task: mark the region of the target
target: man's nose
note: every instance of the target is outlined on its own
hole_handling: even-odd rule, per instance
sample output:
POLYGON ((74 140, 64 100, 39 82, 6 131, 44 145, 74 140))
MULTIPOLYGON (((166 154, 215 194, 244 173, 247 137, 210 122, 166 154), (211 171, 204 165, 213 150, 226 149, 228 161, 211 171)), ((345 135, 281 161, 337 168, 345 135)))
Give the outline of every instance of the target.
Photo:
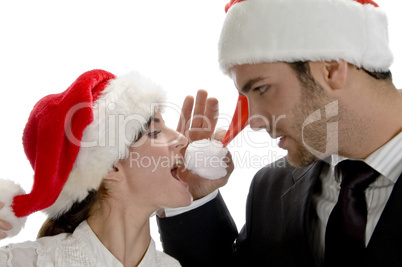
POLYGON ((263 115, 262 116, 262 112, 256 106, 249 103, 249 124, 251 129, 255 131, 258 131, 262 129, 267 129, 269 130, 270 123, 269 118, 263 115))

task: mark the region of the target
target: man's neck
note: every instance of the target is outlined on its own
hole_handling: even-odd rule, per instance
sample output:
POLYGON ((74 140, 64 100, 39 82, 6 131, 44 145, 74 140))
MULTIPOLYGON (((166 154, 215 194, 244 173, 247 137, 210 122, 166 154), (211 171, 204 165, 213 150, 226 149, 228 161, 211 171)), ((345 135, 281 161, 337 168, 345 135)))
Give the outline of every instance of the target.
POLYGON ((340 149, 339 154, 346 157, 365 159, 374 152, 385 144, 402 131, 402 96, 401 92, 392 87, 391 83, 388 88, 379 88, 378 92, 367 90, 361 91, 355 90, 349 97, 349 99, 344 99, 346 109, 341 122, 339 134, 340 142, 340 149))

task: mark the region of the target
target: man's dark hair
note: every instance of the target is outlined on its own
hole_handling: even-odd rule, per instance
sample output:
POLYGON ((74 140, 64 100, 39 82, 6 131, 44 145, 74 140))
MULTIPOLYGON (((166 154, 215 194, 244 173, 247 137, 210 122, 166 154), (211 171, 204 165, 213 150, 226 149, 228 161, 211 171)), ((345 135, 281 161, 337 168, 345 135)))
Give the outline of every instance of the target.
MULTIPOLYGON (((297 74, 299 81, 303 82, 307 79, 311 79, 312 78, 309 65, 307 61, 297 61, 299 62, 289 63, 291 67, 295 72, 297 74)), ((383 72, 371 72, 364 69, 363 69, 366 73, 377 80, 385 80, 392 81, 392 75, 391 71, 383 72)))

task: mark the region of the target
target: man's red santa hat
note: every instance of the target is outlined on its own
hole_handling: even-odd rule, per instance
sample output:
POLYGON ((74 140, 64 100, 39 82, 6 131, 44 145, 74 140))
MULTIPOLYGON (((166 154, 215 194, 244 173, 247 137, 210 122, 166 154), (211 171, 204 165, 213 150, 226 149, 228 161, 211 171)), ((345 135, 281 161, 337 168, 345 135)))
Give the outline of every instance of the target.
POLYGON ((37 211, 44 210, 51 217, 55 218, 68 211, 74 203, 83 201, 91 190, 97 190, 106 174, 113 169, 113 165, 119 160, 128 158, 130 145, 146 130, 147 123, 158 110, 165 99, 165 95, 160 87, 138 73, 134 72, 118 77, 106 71, 100 70, 92 70, 83 74, 64 92, 47 96, 41 99, 34 107, 30 115, 23 134, 23 141, 24 149, 34 171, 34 182, 30 194, 25 194, 21 187, 8 180, 0 180, 0 201, 6 205, 0 211, 0 218, 7 221, 13 225, 13 229, 5 232, 10 236, 16 235, 22 228, 28 215, 37 211))
MULTIPOLYGON (((281 62, 314 61, 329 61, 342 59, 360 68, 374 72, 387 72, 393 61, 393 57, 389 47, 387 16, 373 0, 232 0, 227 4, 225 9, 227 13, 221 33, 218 49, 220 67, 225 74, 229 74, 230 68, 236 65, 281 62)), ((244 107, 247 100, 240 95, 234 119, 243 118, 243 121, 233 121, 229 128, 224 144, 227 145, 247 124, 247 117, 240 114, 247 111, 244 107)))

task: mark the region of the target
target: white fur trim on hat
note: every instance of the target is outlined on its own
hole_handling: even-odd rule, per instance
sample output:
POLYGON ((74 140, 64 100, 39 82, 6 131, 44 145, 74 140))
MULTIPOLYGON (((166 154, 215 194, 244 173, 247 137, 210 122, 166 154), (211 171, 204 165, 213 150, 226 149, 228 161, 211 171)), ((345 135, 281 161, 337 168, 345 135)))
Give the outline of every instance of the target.
POLYGON ((184 158, 185 158, 185 167, 192 172, 204 178, 214 180, 223 177, 227 174, 227 165, 224 159, 228 151, 228 150, 225 146, 224 148, 222 143, 216 140, 202 139, 204 140, 195 141, 189 144, 186 150, 184 158))
POLYGON ((0 209, 0 220, 3 220, 11 224, 14 227, 10 230, 5 231, 1 230, 6 233, 9 238, 10 237, 14 236, 19 233, 24 226, 27 219, 27 217, 16 217, 12 208, 13 200, 14 196, 26 194, 25 192, 20 186, 9 180, 0 179, 0 187, 2 191, 0 195, 0 200, 4 205, 4 207, 0 209))
POLYGON ((132 72, 125 75, 112 79, 93 106, 94 121, 84 130, 80 150, 68 179, 55 203, 44 211, 52 217, 57 217, 70 209, 74 202, 80 202, 87 196, 89 191, 98 189, 103 179, 112 169, 114 164, 119 160, 128 158, 130 145, 136 140, 138 136, 146 130, 146 124, 155 113, 162 108, 163 103, 166 99, 165 94, 161 87, 137 72, 132 72))
POLYGON ((228 74, 231 67, 236 65, 278 62, 315 61, 328 61, 342 59, 366 70, 383 72, 388 71, 393 59, 388 42, 388 24, 386 14, 379 8, 369 4, 364 5, 351 0, 246 0, 233 5, 228 11, 222 30, 219 43, 219 60, 220 66, 224 73, 228 74))

